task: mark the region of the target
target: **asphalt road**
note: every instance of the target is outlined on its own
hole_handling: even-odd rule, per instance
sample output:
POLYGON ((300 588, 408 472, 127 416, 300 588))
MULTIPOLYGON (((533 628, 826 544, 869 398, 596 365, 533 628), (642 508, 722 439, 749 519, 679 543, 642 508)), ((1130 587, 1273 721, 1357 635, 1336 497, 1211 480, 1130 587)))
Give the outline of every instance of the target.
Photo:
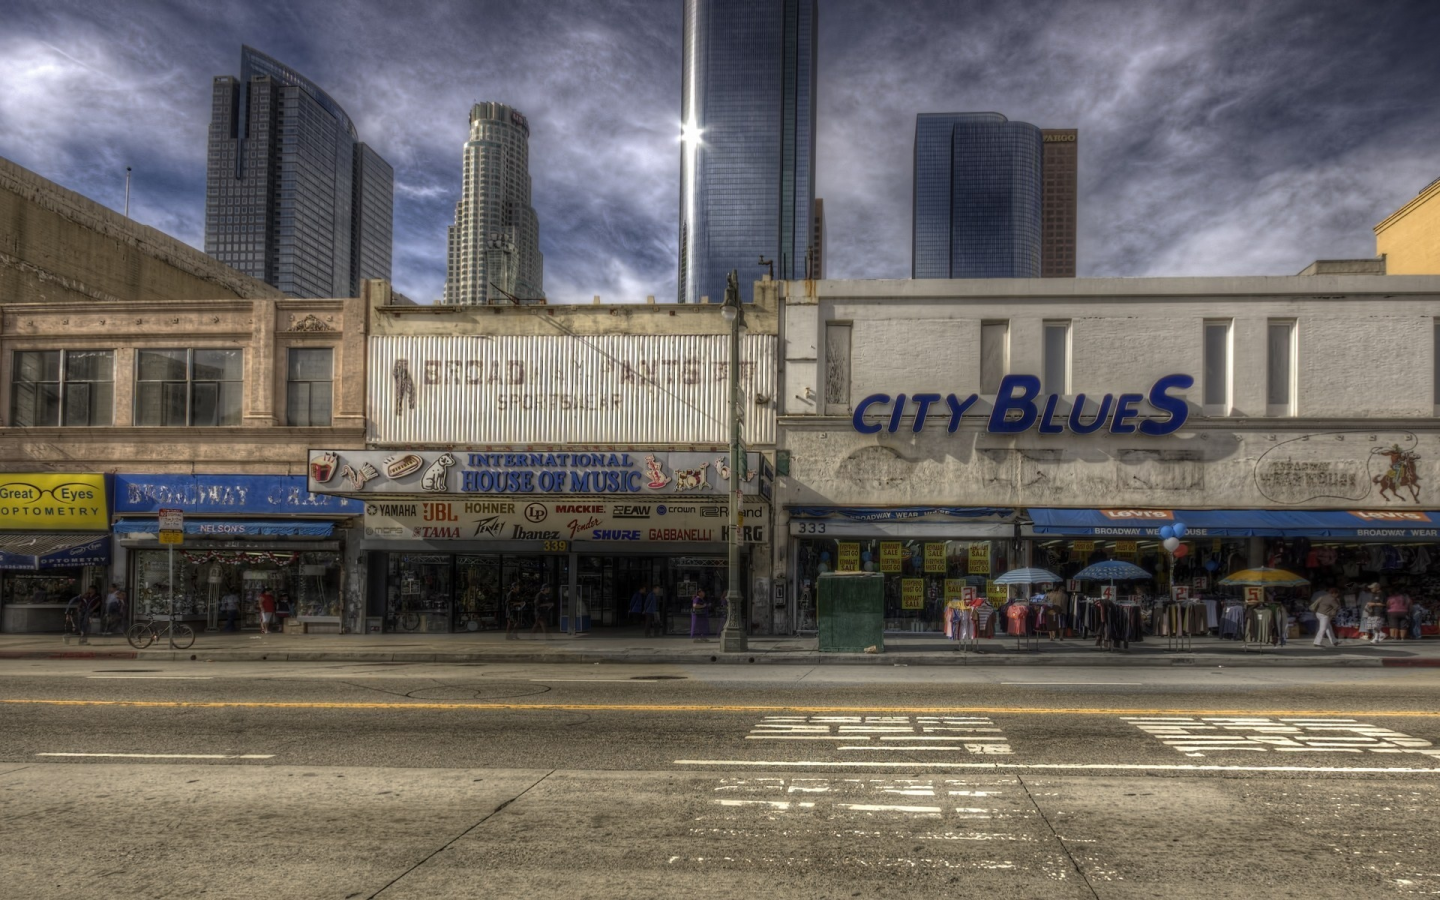
POLYGON ((1435 811, 1440 792, 1440 674, 1427 670, 1046 668, 1042 670, 866 667, 503 666, 21 661, 0 663, 0 894, 21 897, 723 897, 1399 897, 1440 892, 1435 811))

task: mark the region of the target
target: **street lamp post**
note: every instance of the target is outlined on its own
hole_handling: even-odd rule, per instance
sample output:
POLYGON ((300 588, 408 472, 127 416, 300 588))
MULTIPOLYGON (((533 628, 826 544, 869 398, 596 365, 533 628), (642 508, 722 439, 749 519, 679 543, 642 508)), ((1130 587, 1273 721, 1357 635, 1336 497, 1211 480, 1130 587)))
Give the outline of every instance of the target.
POLYGON ((728 379, 729 389, 730 451, 728 561, 725 622, 721 635, 721 652, 746 652, 748 648, 741 612, 743 600, 740 554, 743 516, 743 501, 742 490, 745 461, 742 444, 743 409, 740 400, 740 337, 745 329, 744 313, 740 300, 737 270, 728 275, 724 302, 721 309, 722 318, 730 325, 728 379))

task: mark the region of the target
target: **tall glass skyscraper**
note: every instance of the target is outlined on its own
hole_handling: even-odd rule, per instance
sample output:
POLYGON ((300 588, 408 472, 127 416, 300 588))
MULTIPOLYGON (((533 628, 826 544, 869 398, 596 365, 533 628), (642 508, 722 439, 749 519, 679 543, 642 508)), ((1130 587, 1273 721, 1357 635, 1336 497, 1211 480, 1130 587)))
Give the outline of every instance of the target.
POLYGON ((528 172, 528 120, 520 112, 502 103, 484 102, 473 105, 470 115, 470 136, 464 147, 462 191, 448 235, 447 275, 443 303, 449 305, 480 305, 543 300, 543 258, 539 249, 537 214, 531 205, 531 179, 528 172))
POLYGON ((1042 131, 1029 123, 1011 122, 998 112, 917 115, 915 147, 912 234, 912 278, 964 278, 1041 277, 1042 228, 1042 131))
POLYGON ((750 299, 750 285, 760 276, 759 258, 773 261, 776 279, 806 278, 813 223, 815 135, 817 0, 685 0, 682 74, 679 302, 695 303, 706 297, 720 303, 729 271, 739 270, 743 298, 750 299))
POLYGON ((388 163, 359 139, 352 121, 327 93, 285 65, 247 46, 242 48, 241 77, 221 76, 214 79, 208 150, 205 249, 208 254, 295 297, 356 297, 362 278, 391 278, 393 214, 393 170, 388 163))

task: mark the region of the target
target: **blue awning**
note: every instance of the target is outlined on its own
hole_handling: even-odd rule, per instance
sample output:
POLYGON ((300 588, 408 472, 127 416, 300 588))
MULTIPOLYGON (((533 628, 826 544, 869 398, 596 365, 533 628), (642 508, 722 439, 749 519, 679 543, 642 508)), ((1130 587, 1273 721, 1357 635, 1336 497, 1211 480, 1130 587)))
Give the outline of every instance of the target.
POLYGON ((1034 524, 1027 529, 1037 535, 1116 537, 1120 538, 1157 537, 1161 527, 1182 521, 1186 527, 1186 537, 1291 537, 1373 540, 1440 540, 1440 512, 1413 510, 1246 510, 1086 509, 1032 508, 1027 511, 1034 524))
MULTIPOLYGON (((324 521, 294 520, 235 520, 186 518, 184 531, 187 536, 215 538, 299 536, 321 538, 331 537, 333 531, 333 523, 324 521)), ((116 533, 158 534, 158 521, 154 519, 120 519, 114 527, 116 533)))
POLYGON ((834 507, 794 506, 788 508, 791 518, 841 518, 856 521, 867 521, 878 522, 979 520, 1012 521, 1016 510, 1012 508, 927 506, 923 507, 834 507))
POLYGON ((108 566, 111 562, 111 535, 90 533, 56 534, 14 534, 0 535, 0 570, 36 570, 70 568, 86 566, 108 566))

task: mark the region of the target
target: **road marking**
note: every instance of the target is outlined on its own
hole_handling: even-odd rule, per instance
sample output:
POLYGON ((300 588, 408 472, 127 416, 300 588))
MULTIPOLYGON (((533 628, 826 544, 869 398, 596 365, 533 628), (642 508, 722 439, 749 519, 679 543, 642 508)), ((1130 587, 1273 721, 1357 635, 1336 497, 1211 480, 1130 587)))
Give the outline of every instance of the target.
POLYGON ((154 754, 132 753, 90 753, 68 752, 46 752, 34 754, 40 757, 100 758, 191 759, 267 759, 274 758, 274 754, 241 754, 237 755, 221 754, 154 754))
POLYGON ((1187 756, 1204 757, 1205 751, 1244 752, 1368 753, 1411 754, 1440 757, 1440 751, 1429 741, 1400 732, 1350 719, 1271 718, 1267 717, 1127 717, 1121 718, 1187 756))
POLYGON ((85 677, 90 680, 212 680, 213 676, 165 675, 93 675, 85 677))
MULTIPOLYGON (((32 699, 0 698, 0 704, 87 707, 168 708, 244 708, 289 709, 488 711, 521 711, 638 712, 654 713, 701 712, 834 714, 977 715, 1232 716, 1335 717, 1353 715, 1353 712, 1329 710, 1135 708, 1111 707, 945 707, 929 706, 913 707, 672 704, 489 703, 433 702, 209 701, 32 699)), ((1427 710, 1367 710, 1364 714, 1371 718, 1440 718, 1440 708, 1427 710)))
POLYGON ((643 678, 590 678, 528 679, 533 683, 610 683, 633 684, 651 684, 658 683, 659 679, 643 678))
POLYGON ((1230 772, 1321 773, 1352 774, 1440 774, 1440 768, 1307 766, 1290 765, 1258 766, 1188 764, 1093 764, 917 761, 794 761, 726 760, 682 760, 674 760, 675 765, 746 768, 878 768, 901 769, 929 768, 1001 771, 1024 770, 1047 771, 1106 771, 1230 772))
POLYGON ((1066 686, 1140 686, 1144 683, 1118 682, 1038 682, 1028 681, 1026 682, 1001 682, 1001 685, 1022 686, 1053 686, 1057 685, 1066 686))
POLYGON ((884 715, 850 716, 821 715, 817 716, 767 716, 753 726, 746 739, 755 741, 778 740, 824 741, 833 742, 836 751, 939 752, 978 754, 1008 754, 1012 750, 1002 732, 989 716, 904 716, 884 715))

